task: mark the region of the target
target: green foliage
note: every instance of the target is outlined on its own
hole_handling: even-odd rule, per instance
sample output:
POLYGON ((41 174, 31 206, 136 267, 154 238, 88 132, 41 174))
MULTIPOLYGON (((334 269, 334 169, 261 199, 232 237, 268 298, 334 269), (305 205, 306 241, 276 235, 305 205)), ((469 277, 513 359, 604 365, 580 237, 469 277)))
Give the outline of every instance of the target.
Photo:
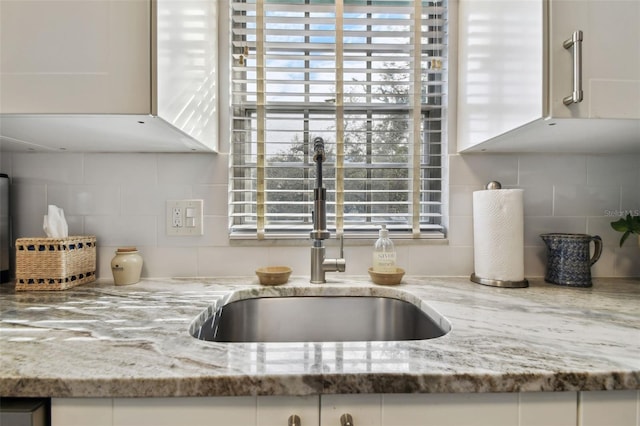
POLYGON ((631 214, 627 214, 626 218, 622 218, 617 221, 611 223, 611 227, 615 230, 623 233, 619 243, 621 248, 630 234, 636 234, 640 235, 640 216, 632 216, 631 214))

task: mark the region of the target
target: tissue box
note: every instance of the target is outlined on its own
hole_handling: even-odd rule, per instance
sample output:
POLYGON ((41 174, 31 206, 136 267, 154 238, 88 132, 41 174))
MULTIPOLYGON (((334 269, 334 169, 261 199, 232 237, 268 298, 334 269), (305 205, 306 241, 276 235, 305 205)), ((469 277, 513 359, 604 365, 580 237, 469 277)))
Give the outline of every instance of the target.
POLYGON ((63 290, 94 281, 96 268, 96 236, 71 236, 66 238, 21 238, 16 240, 16 290, 63 290))

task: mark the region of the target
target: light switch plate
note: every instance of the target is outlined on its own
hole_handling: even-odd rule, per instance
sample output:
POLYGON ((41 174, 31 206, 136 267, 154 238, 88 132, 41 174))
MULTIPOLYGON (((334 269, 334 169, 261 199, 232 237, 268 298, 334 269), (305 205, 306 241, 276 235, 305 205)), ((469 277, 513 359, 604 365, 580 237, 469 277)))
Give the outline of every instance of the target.
POLYGON ((189 200, 167 200, 166 205, 166 234, 169 236, 197 236, 204 235, 203 228, 203 200, 199 199, 193 199, 189 200))

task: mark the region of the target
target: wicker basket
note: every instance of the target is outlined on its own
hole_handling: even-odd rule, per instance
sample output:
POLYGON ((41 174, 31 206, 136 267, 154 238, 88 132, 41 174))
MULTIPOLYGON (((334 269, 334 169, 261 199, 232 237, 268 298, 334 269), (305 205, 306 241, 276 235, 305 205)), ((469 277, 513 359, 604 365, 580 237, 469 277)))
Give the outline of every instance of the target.
POLYGON ((16 290, 63 290, 94 281, 96 268, 96 236, 72 236, 65 238, 21 238, 16 240, 16 290))

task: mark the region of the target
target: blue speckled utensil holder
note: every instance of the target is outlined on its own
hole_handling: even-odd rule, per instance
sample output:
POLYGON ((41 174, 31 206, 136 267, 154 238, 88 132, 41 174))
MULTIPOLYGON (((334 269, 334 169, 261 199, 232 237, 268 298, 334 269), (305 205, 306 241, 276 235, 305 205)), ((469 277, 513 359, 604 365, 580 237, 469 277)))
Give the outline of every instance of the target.
POLYGON ((547 246, 547 265, 545 277, 545 281, 550 283, 567 286, 578 287, 592 287, 591 272, 591 266, 599 259, 602 249, 602 242, 600 236, 592 236, 584 234, 570 234, 552 233, 550 234, 542 234, 541 237, 547 246), (590 257, 590 242, 594 241, 594 254, 590 257))

